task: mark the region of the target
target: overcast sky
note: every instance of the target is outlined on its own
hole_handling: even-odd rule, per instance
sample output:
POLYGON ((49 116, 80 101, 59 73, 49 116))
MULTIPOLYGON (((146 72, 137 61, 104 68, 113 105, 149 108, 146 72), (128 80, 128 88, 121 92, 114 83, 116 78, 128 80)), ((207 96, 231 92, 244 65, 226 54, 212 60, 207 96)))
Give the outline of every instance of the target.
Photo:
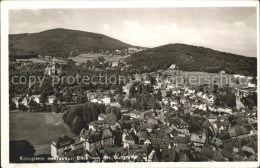
POLYGON ((50 10, 48 9, 34 10, 10 10, 9 17, 9 34, 26 33, 32 33, 54 28, 65 28, 92 32, 104 34, 130 44, 147 47, 154 47, 170 43, 182 43, 208 47, 217 50, 248 56, 256 57, 257 53, 256 16, 256 8, 234 8, 160 8, 156 9, 152 8, 140 9, 69 9, 50 10))

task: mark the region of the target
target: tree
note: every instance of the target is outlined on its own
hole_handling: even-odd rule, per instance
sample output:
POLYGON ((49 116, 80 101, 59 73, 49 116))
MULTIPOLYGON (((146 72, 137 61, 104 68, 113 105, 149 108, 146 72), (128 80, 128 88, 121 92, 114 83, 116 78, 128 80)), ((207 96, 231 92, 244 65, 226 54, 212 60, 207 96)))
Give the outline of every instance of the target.
POLYGON ((124 102, 124 106, 127 108, 129 108, 131 105, 131 103, 129 99, 126 99, 124 102))
POLYGON ((172 91, 170 90, 166 92, 166 97, 171 97, 172 93, 172 91))
POLYGON ((9 154, 10 162, 12 163, 29 162, 31 161, 24 161, 20 160, 20 158, 21 156, 26 157, 33 157, 35 152, 35 150, 33 146, 28 141, 24 140, 21 140, 17 141, 10 141, 9 144, 10 149, 9 154))
POLYGON ((123 92, 122 85, 118 85, 118 86, 117 90, 118 94, 123 94, 123 92))
POLYGON ((74 119, 72 123, 71 130, 71 131, 76 134, 79 134, 80 132, 84 127, 84 123, 81 118, 77 117, 75 118, 74 119))
POLYGON ((42 105, 42 111, 45 112, 47 111, 47 106, 44 102, 42 105))
POLYGON ((120 94, 118 94, 117 98, 117 102, 121 105, 123 100, 123 96, 120 94))
POLYGON ((9 110, 12 111, 10 110, 15 110, 16 109, 16 105, 13 101, 9 101, 9 110))
POLYGON ((149 106, 154 109, 157 107, 156 104, 156 100, 154 96, 154 95, 150 97, 148 101, 149 106))
POLYGON ((157 99, 158 101, 162 101, 162 94, 160 89, 159 88, 157 95, 157 99))
POLYGON ((47 99, 47 93, 45 92, 41 92, 40 97, 40 102, 45 103, 47 99))
POLYGON ((151 85, 155 85, 156 84, 156 80, 155 77, 151 77, 149 78, 150 82, 151 85))
POLYGON ((129 90, 129 98, 132 98, 134 96, 135 92, 135 85, 131 85, 130 89, 129 90))
POLYGON ((52 107, 52 111, 58 113, 60 112, 60 109, 57 103, 57 102, 56 98, 53 102, 52 107))
POLYGON ((63 97, 66 102, 70 102, 72 98, 72 93, 71 95, 70 91, 67 91, 64 95, 63 97))
POLYGON ((99 113, 99 109, 98 109, 96 104, 91 104, 91 111, 93 115, 93 120, 97 120, 98 118, 99 113))
POLYGON ((79 95, 78 93, 76 100, 78 104, 82 104, 87 102, 87 97, 81 93, 79 95))
POLYGON ((189 131, 192 132, 198 132, 202 129, 202 125, 199 121, 195 120, 192 120, 190 124, 189 131))
POLYGON ((18 107, 19 110, 26 111, 27 109, 27 107, 25 105, 21 104, 19 104, 18 107))
POLYGON ((62 102, 64 101, 63 94, 59 94, 58 99, 61 103, 62 102))

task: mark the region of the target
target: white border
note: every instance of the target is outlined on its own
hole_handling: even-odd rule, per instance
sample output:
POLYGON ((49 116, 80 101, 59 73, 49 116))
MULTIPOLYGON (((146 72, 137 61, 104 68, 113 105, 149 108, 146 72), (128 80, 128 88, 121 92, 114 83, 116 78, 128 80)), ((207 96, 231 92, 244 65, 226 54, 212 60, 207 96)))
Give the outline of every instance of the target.
MULTIPOLYGON (((3 1, 1 4, 1 155, 2 167, 18 167, 20 164, 9 164, 9 105, 8 92, 9 88, 8 83, 8 45, 8 9, 39 9, 72 8, 158 8, 181 7, 257 7, 257 63, 259 64, 259 1, 73 1, 37 1, 3 1)), ((156 167, 217 167, 259 167, 259 153, 258 155, 258 162, 190 162, 186 163, 182 162, 175 162, 167 163, 163 162, 141 163, 76 163, 70 164, 64 163, 26 164, 22 164, 22 167, 65 167, 63 168, 72 167, 98 167, 102 166, 111 167, 156 167)), ((259 113, 259 106, 260 102, 258 94, 258 115, 259 113)), ((258 79, 258 92, 259 94, 259 81, 258 79)), ((258 75, 259 73, 259 65, 257 68, 258 75)), ((258 143, 258 154, 260 148, 258 143)), ((258 131, 259 129, 259 123, 258 125, 258 131)))

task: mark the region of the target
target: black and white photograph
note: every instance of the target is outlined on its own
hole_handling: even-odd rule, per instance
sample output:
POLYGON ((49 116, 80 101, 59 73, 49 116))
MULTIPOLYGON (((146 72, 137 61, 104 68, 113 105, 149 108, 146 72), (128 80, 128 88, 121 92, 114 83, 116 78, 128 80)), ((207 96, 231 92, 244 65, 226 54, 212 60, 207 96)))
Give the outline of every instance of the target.
POLYGON ((258 99, 259 15, 259 2, 255 1, 232 3, 218 2, 215 6, 213 2, 194 1, 193 5, 186 3, 171 3, 167 5, 165 1, 150 4, 146 1, 147 6, 136 1, 112 3, 106 2, 100 6, 96 3, 86 2, 81 5, 63 2, 52 4, 45 3, 41 6, 40 1, 29 7, 2 3, 1 24, 2 29, 1 40, 1 122, 2 136, 1 153, 7 163, 13 166, 23 164, 34 167, 46 162, 50 167, 64 163, 77 163, 81 166, 106 166, 110 163, 119 163, 115 167, 125 163, 136 167, 141 163, 143 168, 149 162, 159 166, 173 167, 177 165, 199 166, 210 162, 219 166, 230 163, 237 167, 244 166, 258 167, 258 99))

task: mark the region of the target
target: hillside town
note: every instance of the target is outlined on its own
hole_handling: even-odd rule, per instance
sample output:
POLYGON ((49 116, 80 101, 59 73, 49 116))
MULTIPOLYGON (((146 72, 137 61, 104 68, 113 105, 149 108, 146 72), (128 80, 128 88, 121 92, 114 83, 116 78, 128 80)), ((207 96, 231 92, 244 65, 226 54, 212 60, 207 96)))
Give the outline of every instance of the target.
MULTIPOLYGON (((12 95, 10 109, 16 111, 27 111, 34 112, 41 111, 58 113, 76 136, 72 137, 65 134, 54 140, 49 144, 50 151, 48 160, 55 162, 181 162, 204 161, 256 161, 258 156, 257 135, 257 88, 254 82, 229 84, 216 83, 206 84, 202 83, 193 85, 187 80, 179 84, 176 78, 181 76, 181 71, 176 64, 172 64, 167 68, 172 74, 164 74, 164 70, 152 72, 140 72, 128 73, 132 65, 127 63, 124 59, 118 61, 110 62, 105 59, 97 58, 96 60, 86 63, 74 63, 68 60, 64 65, 54 61, 42 64, 39 70, 45 77, 68 75, 68 70, 73 71, 72 66, 77 68, 73 73, 77 73, 84 69, 93 72, 114 71, 127 76, 127 82, 104 88, 89 86, 89 89, 80 85, 65 85, 59 84, 53 88, 45 86, 49 91, 37 91, 37 83, 24 89, 23 93, 12 95)), ((32 62, 13 62, 15 70, 27 68, 39 64, 32 62)), ((115 50, 118 55, 125 56, 126 50, 115 50)), ((238 78, 246 78, 242 75, 231 75, 234 82, 238 78)), ((129 48, 128 54, 139 51, 139 49, 129 48)), ((220 76, 226 72, 219 71, 220 76)))

